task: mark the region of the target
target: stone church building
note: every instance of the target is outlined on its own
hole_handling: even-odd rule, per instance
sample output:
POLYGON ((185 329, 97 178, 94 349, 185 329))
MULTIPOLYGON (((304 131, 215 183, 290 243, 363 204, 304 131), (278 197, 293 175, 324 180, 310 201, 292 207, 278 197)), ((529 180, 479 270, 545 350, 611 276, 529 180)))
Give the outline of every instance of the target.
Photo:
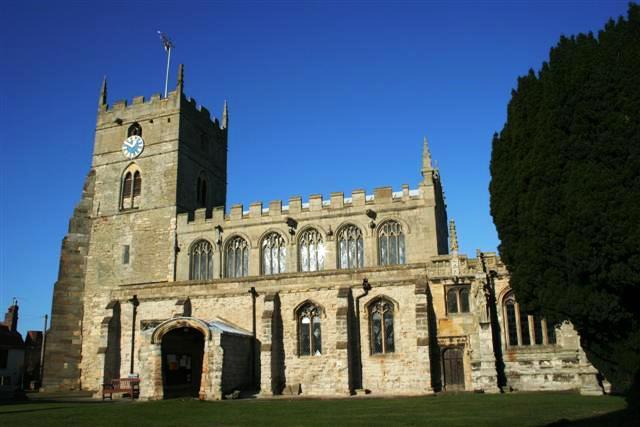
POLYGON ((138 97, 108 105, 105 80, 99 98, 92 165, 62 244, 59 276, 54 288, 51 329, 48 333, 43 388, 99 391, 104 383, 131 375, 140 377, 140 399, 155 399, 182 395, 217 400, 236 390, 263 394, 342 395, 369 393, 376 395, 427 394, 437 391, 578 390, 584 393, 600 393, 595 371, 580 348, 579 339, 571 324, 553 325, 522 310, 509 286, 509 273, 496 254, 477 251, 474 258, 459 252, 455 224, 448 220, 440 172, 433 167, 426 139, 422 151, 421 178, 416 187, 376 188, 371 195, 362 190, 332 193, 327 201, 318 195, 226 208, 227 156, 229 116, 226 104, 220 121, 183 93, 183 69, 181 65, 176 89, 166 96, 138 97))

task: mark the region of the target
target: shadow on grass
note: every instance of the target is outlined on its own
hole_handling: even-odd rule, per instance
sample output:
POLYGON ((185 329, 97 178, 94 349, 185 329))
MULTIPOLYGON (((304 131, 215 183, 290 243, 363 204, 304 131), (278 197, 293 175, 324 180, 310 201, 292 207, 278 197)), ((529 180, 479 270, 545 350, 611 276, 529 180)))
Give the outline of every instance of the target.
POLYGON ((639 426, 640 414, 637 410, 627 408, 622 410, 607 413, 602 415, 586 418, 571 421, 566 419, 561 419, 555 422, 548 424, 547 427, 584 427, 617 426, 623 427, 630 426, 639 426))

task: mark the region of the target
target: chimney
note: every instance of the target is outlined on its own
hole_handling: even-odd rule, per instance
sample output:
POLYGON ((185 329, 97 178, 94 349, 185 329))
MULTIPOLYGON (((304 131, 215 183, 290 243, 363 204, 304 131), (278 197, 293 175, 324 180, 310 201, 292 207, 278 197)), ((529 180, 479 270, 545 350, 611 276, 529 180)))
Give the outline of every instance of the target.
POLYGON ((8 327, 11 332, 17 332, 18 316, 18 310, 19 308, 17 304, 17 300, 14 298, 12 305, 8 309, 7 313, 5 315, 5 319, 4 324, 8 327))

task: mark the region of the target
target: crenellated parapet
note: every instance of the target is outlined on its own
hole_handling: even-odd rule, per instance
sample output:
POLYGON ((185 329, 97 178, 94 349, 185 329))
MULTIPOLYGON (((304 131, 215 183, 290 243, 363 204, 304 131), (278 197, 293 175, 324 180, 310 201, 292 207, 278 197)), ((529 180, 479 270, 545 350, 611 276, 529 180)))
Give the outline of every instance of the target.
POLYGON ((248 210, 243 204, 233 204, 227 213, 224 207, 216 207, 212 209, 203 208, 190 212, 178 214, 178 231, 187 231, 203 224, 223 225, 249 225, 253 223, 276 222, 284 222, 291 217, 294 221, 299 217, 309 218, 347 215, 355 213, 368 216, 370 220, 375 221, 377 217, 370 218, 372 214, 377 216, 376 210, 385 211, 416 207, 424 203, 426 198, 424 192, 419 189, 410 190, 408 185, 403 185, 401 191, 393 191, 391 187, 383 187, 375 189, 373 194, 368 194, 362 189, 353 190, 350 196, 345 197, 344 192, 335 192, 330 194, 330 198, 325 200, 321 194, 310 195, 306 202, 299 196, 291 196, 286 205, 280 200, 275 200, 265 204, 260 201, 251 203, 248 210))

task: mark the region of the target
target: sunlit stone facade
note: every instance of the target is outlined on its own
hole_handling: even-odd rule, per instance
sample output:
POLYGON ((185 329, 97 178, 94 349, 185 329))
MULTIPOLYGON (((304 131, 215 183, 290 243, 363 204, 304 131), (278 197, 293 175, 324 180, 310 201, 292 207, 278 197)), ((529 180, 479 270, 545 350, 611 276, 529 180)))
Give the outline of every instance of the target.
POLYGON ((102 383, 133 373, 141 378, 140 399, 155 399, 182 395, 217 400, 236 390, 264 395, 287 393, 307 395, 395 394, 427 394, 442 390, 580 390, 585 393, 599 393, 595 372, 579 346, 579 339, 570 324, 554 326, 521 311, 509 287, 509 274, 495 253, 476 252, 474 259, 459 253, 454 223, 448 220, 439 171, 433 167, 426 140, 423 147, 421 177, 415 187, 378 188, 368 195, 364 190, 303 198, 224 207, 226 200, 228 114, 226 106, 220 122, 183 93, 182 67, 177 88, 166 97, 134 98, 131 104, 121 101, 107 107, 105 82, 100 96, 92 166, 62 246, 60 275, 54 290, 52 326, 47 345, 44 388, 100 390, 102 383), (133 133, 145 142, 140 155, 126 155, 128 137, 133 133))

